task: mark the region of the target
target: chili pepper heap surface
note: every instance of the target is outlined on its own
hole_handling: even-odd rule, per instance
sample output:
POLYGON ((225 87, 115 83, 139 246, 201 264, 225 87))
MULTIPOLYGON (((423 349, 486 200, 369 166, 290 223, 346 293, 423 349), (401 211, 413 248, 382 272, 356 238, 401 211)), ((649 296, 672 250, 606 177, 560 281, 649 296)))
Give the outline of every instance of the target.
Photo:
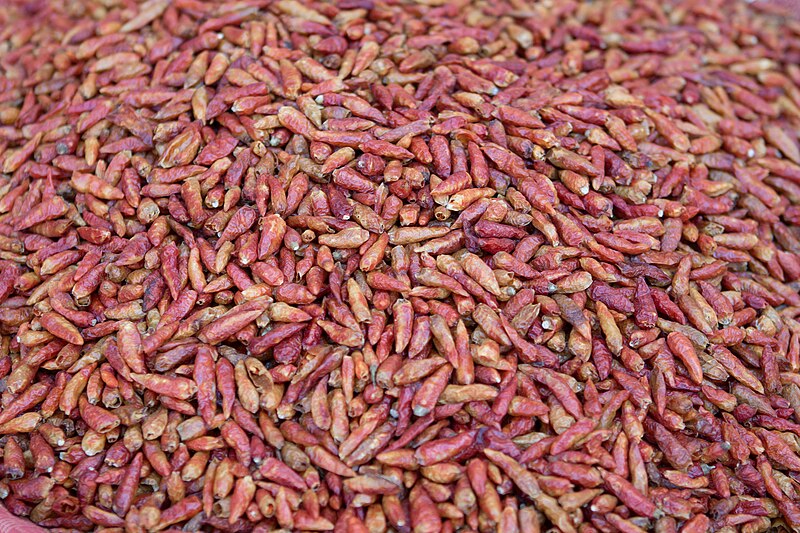
POLYGON ((736 1, 437 1, 343 0, 336 2, 163 0, 42 2, 9 2, 0 13, 0 499, 11 513, 56 530, 176 531, 505 532, 760 532, 800 529, 800 24, 760 5, 736 1))

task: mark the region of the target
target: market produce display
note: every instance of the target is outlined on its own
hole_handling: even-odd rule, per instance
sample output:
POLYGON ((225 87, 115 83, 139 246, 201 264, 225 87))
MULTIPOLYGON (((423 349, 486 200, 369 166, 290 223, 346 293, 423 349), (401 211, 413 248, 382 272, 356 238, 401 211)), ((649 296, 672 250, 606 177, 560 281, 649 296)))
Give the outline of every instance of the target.
POLYGON ((0 14, 0 499, 13 515, 61 531, 160 531, 519 532, 759 532, 800 530, 800 24, 774 6, 734 1, 601 1, 185 0, 4 1, 0 14))

